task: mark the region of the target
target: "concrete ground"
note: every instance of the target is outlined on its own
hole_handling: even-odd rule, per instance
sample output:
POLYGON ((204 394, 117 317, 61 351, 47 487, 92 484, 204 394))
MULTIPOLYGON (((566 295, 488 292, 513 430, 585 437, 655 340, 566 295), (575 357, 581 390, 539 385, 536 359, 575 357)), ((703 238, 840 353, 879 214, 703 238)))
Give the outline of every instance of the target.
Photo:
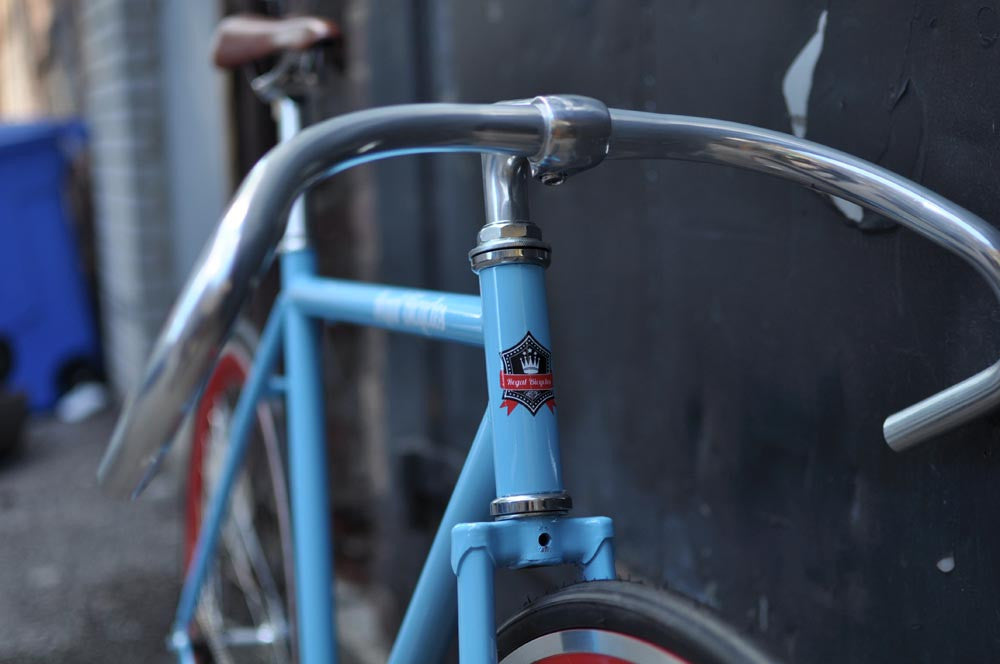
POLYGON ((22 450, 13 458, 0 461, 0 662, 24 664, 36 662, 172 662, 164 641, 178 594, 182 553, 179 526, 180 508, 175 494, 167 485, 153 486, 141 500, 132 503, 105 497, 96 486, 95 471, 113 423, 110 412, 73 426, 47 419, 30 423, 22 450))
MULTIPOLYGON (((12 458, 0 460, 0 664, 131 662, 175 662, 164 644, 179 592, 182 560, 180 500, 169 471, 158 476, 138 501, 130 502, 105 496, 97 487, 95 472, 114 423, 114 413, 108 412, 80 424, 65 424, 48 418, 30 423, 21 451, 12 458)), ((374 605, 358 587, 339 582, 337 589, 342 656, 346 664, 372 664, 385 661, 387 644, 374 605)))

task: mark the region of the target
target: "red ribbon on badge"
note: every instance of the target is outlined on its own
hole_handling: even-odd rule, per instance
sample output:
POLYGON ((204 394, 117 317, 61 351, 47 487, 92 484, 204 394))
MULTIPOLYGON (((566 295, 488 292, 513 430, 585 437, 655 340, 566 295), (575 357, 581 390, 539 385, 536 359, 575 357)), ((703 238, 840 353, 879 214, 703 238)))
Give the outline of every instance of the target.
MULTIPOLYGON (((524 374, 508 373, 500 371, 500 387, 507 392, 524 392, 533 391, 538 392, 549 391, 553 390, 553 377, 552 373, 538 374, 524 374)), ((501 401, 501 408, 506 408, 509 416, 520 402, 514 399, 506 398, 501 401)), ((550 411, 554 412, 555 406, 554 396, 550 396, 544 403, 549 407, 550 411)))
MULTIPOLYGON (((504 399, 499 406, 507 409, 507 414, 510 415, 515 408, 519 405, 518 401, 510 399, 504 399)), ((549 408, 551 412, 554 412, 556 406, 554 397, 550 397, 545 403, 549 408)))

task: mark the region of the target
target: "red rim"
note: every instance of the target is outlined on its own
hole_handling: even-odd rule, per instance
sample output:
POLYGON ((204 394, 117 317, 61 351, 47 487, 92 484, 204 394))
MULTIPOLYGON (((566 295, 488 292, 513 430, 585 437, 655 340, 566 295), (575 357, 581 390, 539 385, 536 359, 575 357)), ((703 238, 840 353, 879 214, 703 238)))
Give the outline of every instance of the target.
POLYGON ((553 655, 537 661, 535 664, 632 664, 634 663, 615 657, 606 655, 585 653, 568 653, 564 654, 553 655))
MULTIPOLYGON (((634 661, 631 657, 627 659, 615 655, 581 651, 576 652, 563 652, 543 656, 541 659, 533 660, 531 664, 641 664, 645 657, 641 656, 639 661, 634 661)), ((664 654, 670 661, 679 664, 691 664, 688 660, 679 656, 664 647, 628 633, 597 628, 580 628, 590 632, 613 634, 639 643, 653 651, 664 654)), ((545 638, 557 634, 577 631, 572 629, 553 632, 538 638, 545 638)))
POLYGON ((193 434, 186 495, 185 550, 185 569, 191 563, 200 527, 202 507, 202 492, 204 487, 203 466, 204 456, 210 430, 210 414, 217 400, 229 389, 240 386, 245 382, 247 373, 245 362, 234 353, 226 353, 219 360, 198 403, 193 424, 193 434))

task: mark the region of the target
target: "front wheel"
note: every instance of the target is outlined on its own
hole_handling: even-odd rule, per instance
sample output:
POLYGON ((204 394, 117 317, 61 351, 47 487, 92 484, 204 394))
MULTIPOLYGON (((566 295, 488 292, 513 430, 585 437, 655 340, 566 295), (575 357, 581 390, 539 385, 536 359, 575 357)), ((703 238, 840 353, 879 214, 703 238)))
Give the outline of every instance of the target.
POLYGON ((574 585, 543 598, 527 607, 504 624, 498 634, 499 664, 775 664, 776 660, 764 654, 744 637, 700 606, 687 599, 667 592, 624 581, 596 581, 574 585))

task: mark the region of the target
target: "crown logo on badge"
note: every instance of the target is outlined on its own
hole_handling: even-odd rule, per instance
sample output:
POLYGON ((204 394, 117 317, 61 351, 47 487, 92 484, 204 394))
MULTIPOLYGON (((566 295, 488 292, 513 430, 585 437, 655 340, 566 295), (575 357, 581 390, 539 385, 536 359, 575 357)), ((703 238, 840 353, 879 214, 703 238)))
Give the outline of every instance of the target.
POLYGON ((520 357, 523 374, 538 374, 540 363, 540 359, 538 355, 530 350, 526 350, 520 357))

